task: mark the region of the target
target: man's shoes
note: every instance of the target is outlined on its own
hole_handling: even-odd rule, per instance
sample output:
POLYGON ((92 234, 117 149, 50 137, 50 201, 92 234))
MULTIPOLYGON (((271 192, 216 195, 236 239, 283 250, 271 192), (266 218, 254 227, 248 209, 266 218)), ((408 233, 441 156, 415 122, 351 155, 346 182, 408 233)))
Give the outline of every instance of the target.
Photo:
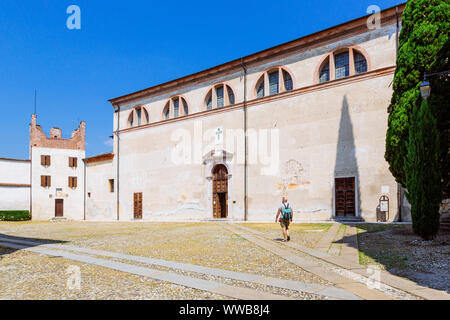
POLYGON ((290 241, 290 236, 287 236, 287 241, 290 241))

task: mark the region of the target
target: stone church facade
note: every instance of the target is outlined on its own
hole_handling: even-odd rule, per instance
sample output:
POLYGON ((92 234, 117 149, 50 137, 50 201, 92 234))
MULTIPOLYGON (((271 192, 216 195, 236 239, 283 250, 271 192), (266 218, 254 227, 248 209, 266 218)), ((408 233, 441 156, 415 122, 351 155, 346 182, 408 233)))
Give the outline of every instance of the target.
MULTIPOLYGON (((273 221, 282 196, 288 196, 297 221, 321 221, 333 219, 346 219, 372 221, 382 220, 397 221, 401 206, 401 191, 388 169, 384 156, 387 110, 391 97, 402 6, 381 11, 379 28, 369 28, 365 17, 178 79, 110 100, 113 108, 114 134, 113 152, 88 158, 84 156, 84 122, 66 145, 53 144, 51 150, 31 145, 31 198, 33 219, 44 220, 52 218, 56 211, 57 199, 64 198, 64 214, 68 219, 101 221, 124 220, 177 221, 219 219, 257 221, 273 221), (38 162, 46 154, 66 158, 78 158, 77 167, 67 166, 64 160, 58 160, 60 169, 53 172, 38 162), (65 177, 42 191, 41 175, 65 177), (389 200, 389 212, 385 214, 380 207, 380 197, 389 200), (75 188, 72 182, 62 181, 77 176, 75 188), (82 145, 77 140, 77 134, 83 134, 82 145)), ((402 220, 409 220, 408 212, 403 211, 402 220)))

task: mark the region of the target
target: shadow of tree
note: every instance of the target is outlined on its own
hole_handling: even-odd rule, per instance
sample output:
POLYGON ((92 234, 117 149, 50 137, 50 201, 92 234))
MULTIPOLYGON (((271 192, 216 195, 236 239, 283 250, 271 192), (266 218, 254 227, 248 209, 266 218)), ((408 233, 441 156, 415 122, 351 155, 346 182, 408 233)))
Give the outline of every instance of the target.
POLYGON ((444 290, 450 294, 450 275, 448 267, 450 248, 450 232, 445 230, 441 230, 438 236, 434 241, 425 243, 417 236, 413 233, 411 225, 407 224, 385 224, 369 223, 359 224, 345 223, 345 224, 359 229, 357 235, 351 236, 344 236, 341 240, 333 243, 339 243, 343 242, 346 245, 354 247, 356 243, 359 251, 359 262, 363 265, 378 265, 393 275, 399 276, 413 281, 419 285, 439 290, 444 290))

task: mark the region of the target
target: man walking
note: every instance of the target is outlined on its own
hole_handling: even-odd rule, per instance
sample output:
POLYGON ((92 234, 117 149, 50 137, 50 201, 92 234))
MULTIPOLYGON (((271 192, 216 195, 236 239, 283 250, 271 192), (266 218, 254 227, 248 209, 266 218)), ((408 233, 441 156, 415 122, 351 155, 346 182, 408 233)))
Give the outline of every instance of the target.
POLYGON ((281 227, 283 232, 283 238, 284 236, 283 242, 290 241, 289 229, 289 225, 293 218, 293 211, 288 202, 288 201, 287 197, 283 197, 282 202, 278 210, 276 217, 275 222, 280 222, 281 227))

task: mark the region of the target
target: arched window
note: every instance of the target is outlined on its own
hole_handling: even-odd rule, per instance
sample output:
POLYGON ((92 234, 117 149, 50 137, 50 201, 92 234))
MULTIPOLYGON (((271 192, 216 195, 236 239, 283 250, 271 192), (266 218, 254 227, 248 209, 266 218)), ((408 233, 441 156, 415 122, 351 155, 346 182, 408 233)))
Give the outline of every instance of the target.
POLYGON ((325 82, 330 80, 330 73, 329 58, 327 58, 319 72, 319 81, 320 83, 325 82))
POLYGON ((365 57, 360 53, 358 51, 354 50, 354 62, 355 74, 359 74, 365 72, 367 72, 367 61, 365 57))
POLYGON ((218 84, 213 87, 208 93, 205 99, 206 110, 210 110, 214 108, 220 108, 226 106, 235 104, 235 96, 233 91, 229 85, 223 84, 218 84))
POLYGON ((140 106, 136 106, 130 113, 129 117, 128 118, 128 125, 129 127, 133 127, 134 125, 138 126, 149 123, 149 116, 147 111, 144 107, 140 106))
POLYGON ((347 49, 341 49, 337 52, 328 54, 324 61, 319 69, 317 77, 319 83, 327 82, 328 81, 341 79, 350 76, 366 72, 368 71, 368 65, 366 57, 359 51, 351 47, 347 49))
POLYGON ((257 82, 255 89, 255 94, 256 98, 263 98, 268 92, 268 95, 272 95, 287 91, 293 90, 293 82, 292 77, 289 72, 280 67, 272 69, 264 73, 257 82))
POLYGON ((175 96, 170 99, 166 104, 164 109, 163 110, 163 119, 177 118, 181 116, 185 116, 189 114, 188 108, 188 104, 184 98, 179 96, 175 96))

